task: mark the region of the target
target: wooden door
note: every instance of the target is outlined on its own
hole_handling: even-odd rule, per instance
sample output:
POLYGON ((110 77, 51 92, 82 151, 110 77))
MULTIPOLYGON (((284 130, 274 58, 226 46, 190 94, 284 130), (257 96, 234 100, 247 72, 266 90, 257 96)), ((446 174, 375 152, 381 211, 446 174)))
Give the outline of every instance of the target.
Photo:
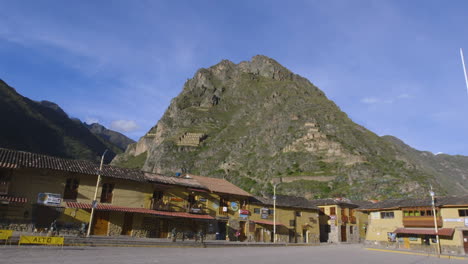
POLYGON ((168 238, 168 235, 169 233, 167 219, 160 219, 159 224, 159 238, 168 238))
POLYGON ((246 231, 245 233, 246 226, 246 222, 242 221, 238 224, 240 224, 239 233, 240 231, 239 240, 240 241, 245 241, 247 237, 246 236, 246 231))
POLYGON ((95 235, 104 235, 104 236, 108 235, 109 216, 109 212, 101 211, 97 211, 99 212, 95 212, 94 224, 93 233, 95 235))
POLYGON ((262 234, 263 230, 260 228, 256 228, 255 233, 255 242, 263 242, 262 234))
POLYGON ((121 235, 131 235, 132 228, 133 224, 133 213, 125 213, 124 217, 124 221, 122 229, 122 231, 121 235))
POLYGON ((468 254, 468 231, 463 231, 463 236, 464 246, 465 254, 468 254))
POLYGON ((346 225, 342 225, 341 228, 341 242, 345 242, 347 241, 347 237, 346 234, 347 236, 346 232, 347 234, 346 229, 346 225))
POLYGON ((405 237, 403 238, 404 242, 404 248, 409 249, 410 248, 410 244, 409 237, 405 237))

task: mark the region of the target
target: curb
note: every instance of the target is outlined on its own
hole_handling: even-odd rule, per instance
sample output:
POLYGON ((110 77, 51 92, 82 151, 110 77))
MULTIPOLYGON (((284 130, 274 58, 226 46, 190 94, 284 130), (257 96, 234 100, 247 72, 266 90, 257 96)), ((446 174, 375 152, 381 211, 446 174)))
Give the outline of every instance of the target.
POLYGON ((450 259, 465 260, 468 258, 464 257, 461 257, 449 255, 442 255, 442 254, 439 256, 436 254, 425 253, 413 252, 402 251, 385 249, 368 248, 364 248, 364 249, 372 251, 376 251, 392 253, 396 253, 410 255, 425 256, 432 257, 450 259))

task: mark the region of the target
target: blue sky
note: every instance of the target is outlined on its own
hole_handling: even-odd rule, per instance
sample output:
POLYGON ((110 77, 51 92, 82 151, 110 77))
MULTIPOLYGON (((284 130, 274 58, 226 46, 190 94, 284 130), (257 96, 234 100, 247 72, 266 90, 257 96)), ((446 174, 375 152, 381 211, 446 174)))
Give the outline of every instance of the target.
POLYGON ((468 100, 458 48, 464 48, 468 55, 468 2, 463 0, 441 1, 392 1, 378 0, 344 1, 76 1, 14 1, 0 0, 2 15, 0 23, 0 77, 23 95, 35 100, 48 100, 58 103, 69 115, 88 122, 95 121, 137 139, 156 123, 169 105, 171 99, 180 93, 186 80, 192 77, 198 68, 211 66, 225 58, 237 63, 258 54, 267 55, 293 71, 309 79, 355 121, 380 135, 394 135, 419 150, 468 155, 468 100))

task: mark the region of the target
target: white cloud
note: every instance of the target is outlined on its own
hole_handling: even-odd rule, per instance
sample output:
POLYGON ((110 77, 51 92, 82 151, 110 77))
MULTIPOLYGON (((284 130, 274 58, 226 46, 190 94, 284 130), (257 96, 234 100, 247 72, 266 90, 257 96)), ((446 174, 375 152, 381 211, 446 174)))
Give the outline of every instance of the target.
POLYGON ((379 103, 382 101, 378 98, 374 97, 368 97, 364 98, 360 101, 363 103, 368 104, 372 104, 379 103))
POLYGON ((135 121, 131 120, 114 120, 113 122, 112 120, 110 127, 111 129, 123 132, 131 132, 137 130, 139 127, 135 121))

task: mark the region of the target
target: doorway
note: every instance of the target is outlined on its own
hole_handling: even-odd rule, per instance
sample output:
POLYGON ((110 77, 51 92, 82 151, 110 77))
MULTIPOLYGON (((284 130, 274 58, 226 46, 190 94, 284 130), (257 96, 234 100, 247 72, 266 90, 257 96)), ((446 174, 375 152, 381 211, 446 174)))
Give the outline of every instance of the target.
POLYGON ((101 235, 106 236, 108 235, 109 217, 109 212, 105 211, 97 211, 95 216, 93 232, 94 235, 101 235))
POLYGON ((125 235, 130 236, 132 231, 133 221, 133 213, 125 213, 124 216, 124 221, 122 229, 121 235, 125 235))
POLYGON ((303 229, 303 243, 309 243, 309 231, 307 229, 303 229))
POLYGON ((468 231, 463 231, 463 238, 464 246, 465 254, 468 254, 468 231))
POLYGON ((225 240, 226 238, 226 233, 227 229, 226 226, 227 222, 222 221, 218 221, 218 231, 217 233, 216 240, 225 240))
POLYGON ((347 230, 346 225, 342 225, 341 228, 341 242, 346 242, 347 240, 347 230))

